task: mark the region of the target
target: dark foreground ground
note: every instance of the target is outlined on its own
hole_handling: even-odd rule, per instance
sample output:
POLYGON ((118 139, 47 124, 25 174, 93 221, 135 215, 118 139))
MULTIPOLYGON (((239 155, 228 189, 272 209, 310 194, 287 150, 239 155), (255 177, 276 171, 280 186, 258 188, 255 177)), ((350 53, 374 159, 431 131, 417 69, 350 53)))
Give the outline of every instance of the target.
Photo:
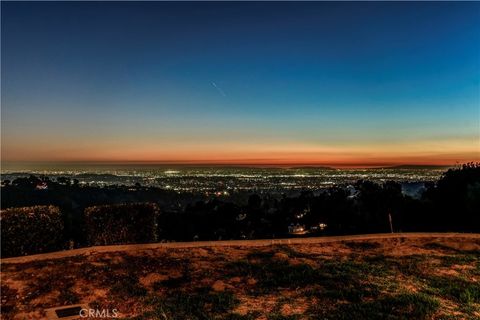
POLYGON ((332 242, 272 245, 248 245, 192 247, 140 247, 136 250, 120 247, 116 250, 83 250, 78 255, 62 256, 53 254, 32 259, 7 259, 2 262, 2 319, 44 319, 46 308, 82 303, 94 309, 119 310, 121 319, 374 319, 480 319, 480 235, 434 235, 425 237, 410 235, 390 238, 344 239, 332 242))

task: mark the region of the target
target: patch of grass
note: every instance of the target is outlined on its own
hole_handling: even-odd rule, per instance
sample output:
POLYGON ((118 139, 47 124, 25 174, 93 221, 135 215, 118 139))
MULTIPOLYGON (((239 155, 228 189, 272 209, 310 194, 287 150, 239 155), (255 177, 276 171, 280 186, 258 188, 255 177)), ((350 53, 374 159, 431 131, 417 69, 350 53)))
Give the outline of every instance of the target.
POLYGON ((291 258, 313 258, 316 256, 315 255, 304 253, 296 250, 290 246, 286 245, 276 245, 275 248, 276 251, 282 252, 286 254, 291 258))
POLYGON ((479 261, 479 256, 478 256, 471 254, 459 254, 455 255, 449 255, 441 256, 439 257, 443 266, 448 267, 449 267, 455 264, 463 265, 473 263, 479 261))
POLYGON ((39 297, 45 296, 54 291, 60 291, 59 298, 59 304, 69 303, 71 301, 77 301, 77 298, 74 293, 70 291, 70 288, 74 286, 75 282, 74 276, 65 271, 60 269, 53 272, 44 272, 40 276, 33 278, 27 282, 27 293, 25 296, 24 301, 27 303, 39 297))
POLYGON ((222 318, 222 319, 227 320, 252 320, 256 319, 261 316, 261 313, 258 311, 253 311, 251 312, 246 313, 248 314, 243 315, 236 313, 230 313, 223 317, 222 318))
POLYGON ((226 264, 224 268, 229 274, 229 276, 253 276, 257 269, 257 265, 256 263, 252 263, 247 260, 239 260, 231 262, 230 262, 226 264))
POLYGON ((228 270, 235 276, 250 276, 258 280, 257 285, 262 291, 266 291, 281 287, 284 288, 296 288, 305 286, 314 282, 318 279, 318 275, 315 269, 309 265, 305 264, 292 265, 287 261, 282 261, 274 260, 257 263, 242 260, 228 264, 226 268, 228 270))
POLYGON ((356 282, 348 284, 349 283, 339 283, 336 286, 334 282, 323 285, 323 288, 314 290, 311 295, 319 297, 324 297, 335 300, 354 302, 362 301, 365 298, 377 297, 380 293, 378 286, 373 284, 360 284, 356 282))
POLYGON ((364 262, 369 263, 377 264, 380 263, 386 263, 386 262, 389 258, 386 256, 382 254, 377 254, 375 255, 369 255, 364 257, 363 260, 364 262))
POLYGON ((142 286, 139 283, 138 277, 132 274, 123 275, 117 276, 113 285, 111 286, 110 291, 112 294, 118 296, 122 298, 137 297, 141 297, 147 295, 147 290, 142 286))
POLYGON ((178 259, 178 260, 167 257, 161 259, 144 254, 145 255, 128 255, 122 256, 123 262, 116 265, 117 268, 120 269, 125 270, 131 273, 137 272, 140 270, 144 273, 148 273, 153 272, 158 269, 162 267, 169 266, 177 268, 183 267, 187 263, 182 259, 178 259))
POLYGON ((296 288, 304 286, 309 284, 316 280, 317 274, 315 270, 309 265, 305 264, 291 265, 285 261, 277 261, 260 266, 259 271, 260 275, 256 277, 259 279, 258 285, 265 288, 272 288, 281 287, 296 288))
POLYGON ((154 282, 152 286, 154 290, 159 290, 163 288, 170 288, 168 289, 178 288, 190 282, 191 278, 187 275, 182 275, 182 276, 154 282))
MULTIPOLYGON (((238 301, 231 292, 220 292, 218 293, 210 292, 208 288, 201 288, 192 293, 188 293, 180 291, 175 291, 168 294, 164 299, 157 296, 149 299, 148 303, 153 306, 153 310, 149 311, 138 317, 132 318, 136 320, 159 319, 179 320, 190 319, 214 319, 221 315, 229 314, 232 309, 238 304, 238 301)), ((240 315, 232 315, 232 319, 242 319, 240 315)))
POLYGON ((275 253, 282 253, 286 254, 290 258, 310 258, 314 257, 314 255, 303 253, 298 251, 294 249, 288 245, 274 245, 272 250, 270 251, 255 250, 249 253, 246 258, 250 261, 255 260, 253 261, 259 260, 263 262, 271 260, 275 258, 275 253))
POLYGON ((376 242, 366 241, 344 241, 343 244, 344 244, 348 247, 355 250, 371 250, 376 249, 380 247, 380 244, 376 242))
POLYGON ((424 244, 423 247, 428 249, 437 250, 445 252, 454 253, 467 254, 471 254, 480 255, 480 251, 478 249, 466 250, 465 250, 454 248, 444 244, 436 242, 435 242, 424 244))
POLYGON ((381 276, 385 270, 381 269, 375 271, 376 268, 366 263, 353 261, 349 260, 345 261, 332 261, 325 261, 318 270, 318 283, 321 287, 314 290, 309 294, 314 296, 327 298, 336 300, 359 301, 366 297, 376 297, 381 293, 378 285, 371 282, 369 277, 372 277, 372 273, 377 273, 381 276))
POLYGON ((110 270, 104 270, 108 268, 108 265, 104 266, 96 266, 90 263, 82 263, 78 268, 78 272, 81 277, 88 281, 96 281, 98 277, 102 274, 103 270, 108 272, 110 270))
POLYGON ((268 260, 272 259, 275 253, 276 252, 271 251, 267 251, 255 250, 249 253, 248 252, 247 259, 250 260, 268 260))
POLYGON ((320 265, 319 271, 321 275, 321 279, 333 279, 342 281, 352 281, 366 279, 370 276, 383 277, 390 274, 390 270, 383 260, 379 260, 374 263, 372 262, 348 260, 324 260, 320 265))
POLYGON ((415 293, 405 293, 400 295, 389 296, 372 301, 364 301, 356 303, 342 304, 336 309, 328 314, 322 315, 322 319, 348 320, 352 319, 361 320, 380 320, 389 319, 393 320, 422 319, 428 319, 438 308, 440 304, 437 300, 423 294, 415 293))
POLYGON ((444 244, 436 242, 431 242, 423 245, 422 247, 426 249, 437 250, 442 251, 457 252, 458 250, 454 248, 448 246, 444 244))
POLYGON ((59 298, 62 305, 68 305, 75 304, 79 303, 80 300, 74 292, 72 291, 70 286, 65 286, 60 289, 60 291, 59 298))
POLYGON ((480 302, 480 285, 477 283, 456 277, 430 276, 428 280, 429 289, 426 290, 431 293, 436 294, 448 298, 453 299, 458 302, 465 304, 477 303, 480 302))
POLYGON ((227 265, 225 269, 230 271, 232 276, 246 276, 255 278, 257 281, 256 290, 260 292, 268 292, 280 288, 302 289, 306 288, 305 293, 310 296, 325 297, 338 300, 359 301, 365 297, 376 297, 381 292, 378 286, 369 282, 372 276, 378 277, 387 275, 388 271, 382 263, 373 264, 348 260, 341 261, 335 260, 325 260, 320 263, 319 267, 315 268, 307 264, 291 264, 287 261, 283 261, 274 260, 259 262, 251 262, 247 260, 240 260, 227 265))
POLYGON ((269 320, 295 320, 300 319, 300 315, 296 314, 288 315, 283 315, 280 313, 274 313, 267 316, 267 318, 269 320))
POLYGON ((400 272, 407 276, 420 277, 424 274, 424 271, 427 267, 426 263, 429 261, 428 257, 424 255, 411 255, 409 256, 405 256, 400 259, 388 258, 383 262, 383 267, 390 269, 395 269, 400 272))

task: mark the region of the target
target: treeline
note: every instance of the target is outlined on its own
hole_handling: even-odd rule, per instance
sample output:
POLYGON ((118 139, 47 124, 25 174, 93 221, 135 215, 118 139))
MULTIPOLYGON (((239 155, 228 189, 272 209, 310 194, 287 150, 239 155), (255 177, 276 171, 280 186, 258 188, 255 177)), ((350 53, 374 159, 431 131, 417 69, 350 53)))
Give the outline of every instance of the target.
MULTIPOLYGON (((435 231, 480 232, 480 164, 470 163, 458 168, 448 170, 437 183, 428 184, 419 200, 402 194, 401 185, 395 182, 379 184, 368 181, 358 181, 353 188, 333 187, 320 192, 304 191, 298 196, 275 196, 267 194, 251 194, 244 198, 238 197, 207 198, 203 195, 181 194, 156 188, 134 187, 85 187, 66 179, 51 181, 47 178, 31 177, 4 183, 2 187, 2 208, 48 205, 57 206, 2 210, 2 255, 13 255, 28 254, 89 245, 175 241, 275 238, 292 236, 292 230, 301 230, 300 234, 313 235, 331 235, 388 232, 393 228, 393 232, 435 231), (42 223, 37 219, 25 219, 26 212, 30 212, 30 216, 49 216, 45 210, 53 212, 51 221, 55 221, 54 241, 41 240, 45 235, 37 235, 43 229, 34 225, 42 223), (4 251, 4 245, 23 233, 50 245, 44 248, 39 248, 27 243, 15 253, 4 251), (12 229, 4 234, 8 225, 12 229), (14 223, 5 222, 8 217, 14 223), (24 224, 29 220, 33 226, 24 224), (62 225, 58 227, 58 216, 62 225)), ((14 240, 17 245, 21 240, 14 240)))

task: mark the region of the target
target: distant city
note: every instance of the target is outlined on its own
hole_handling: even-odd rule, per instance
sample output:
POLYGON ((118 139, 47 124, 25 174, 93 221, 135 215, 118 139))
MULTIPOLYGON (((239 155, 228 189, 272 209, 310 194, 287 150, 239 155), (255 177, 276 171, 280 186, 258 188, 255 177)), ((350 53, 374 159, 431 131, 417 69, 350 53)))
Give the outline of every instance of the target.
POLYGON ((105 166, 69 166, 16 170, 9 169, 2 172, 2 179, 12 181, 17 178, 32 175, 45 176, 51 179, 62 177, 69 178, 81 185, 98 186, 108 186, 115 185, 155 187, 181 192, 197 192, 214 193, 227 195, 231 192, 246 191, 277 193, 305 190, 314 190, 337 186, 347 186, 359 180, 367 180, 379 183, 390 181, 400 182, 405 193, 415 193, 427 182, 433 182, 439 179, 446 167, 428 167, 408 166, 385 168, 353 169, 337 169, 326 167, 303 167, 281 168, 266 167, 262 168, 254 167, 188 167, 140 165, 105 166))

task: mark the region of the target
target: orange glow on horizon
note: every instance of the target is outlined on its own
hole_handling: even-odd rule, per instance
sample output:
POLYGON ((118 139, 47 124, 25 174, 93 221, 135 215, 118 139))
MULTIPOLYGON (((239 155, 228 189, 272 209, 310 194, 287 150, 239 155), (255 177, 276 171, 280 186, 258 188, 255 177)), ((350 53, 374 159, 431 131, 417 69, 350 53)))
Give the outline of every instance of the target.
POLYGON ((100 144, 94 145, 77 145, 69 148, 62 146, 55 146, 40 148, 33 146, 17 145, 5 147, 2 153, 2 161, 13 162, 86 162, 156 164, 215 165, 304 166, 363 167, 385 166, 406 164, 427 165, 453 165, 457 163, 474 162, 480 161, 480 148, 472 148, 471 141, 455 141, 451 143, 435 143, 425 142, 369 145, 355 146, 321 146, 301 144, 237 144, 228 146, 219 144, 196 144, 168 145, 158 146, 147 143, 121 147, 117 145, 100 144))

